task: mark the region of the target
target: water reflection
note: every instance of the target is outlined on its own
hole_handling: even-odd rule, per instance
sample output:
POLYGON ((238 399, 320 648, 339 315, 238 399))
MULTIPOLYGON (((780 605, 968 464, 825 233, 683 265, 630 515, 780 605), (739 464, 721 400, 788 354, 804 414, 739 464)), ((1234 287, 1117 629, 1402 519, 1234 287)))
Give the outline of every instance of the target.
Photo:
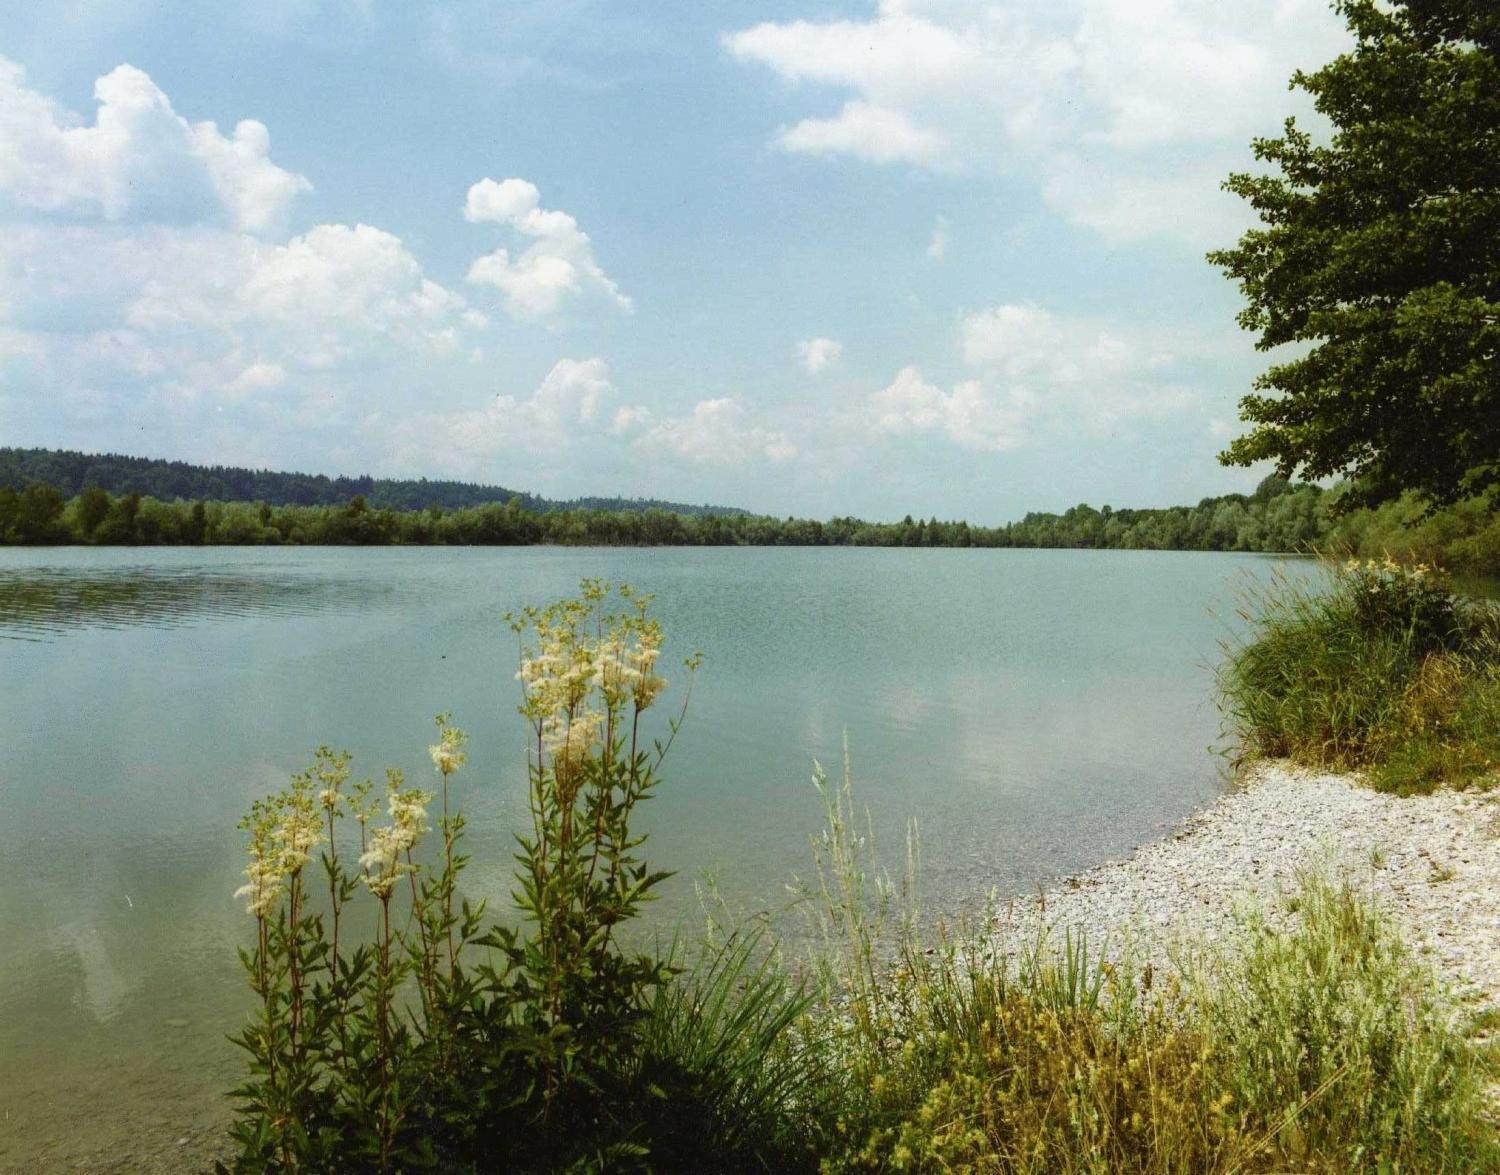
POLYGON ((208 619, 268 613, 307 615, 329 610, 365 610, 389 601, 395 590, 391 585, 366 580, 290 573, 269 568, 237 568, 233 572, 192 566, 176 568, 157 565, 83 569, 75 567, 0 569, 0 639, 46 641, 72 630, 124 628, 140 624, 163 629, 182 627, 208 619))

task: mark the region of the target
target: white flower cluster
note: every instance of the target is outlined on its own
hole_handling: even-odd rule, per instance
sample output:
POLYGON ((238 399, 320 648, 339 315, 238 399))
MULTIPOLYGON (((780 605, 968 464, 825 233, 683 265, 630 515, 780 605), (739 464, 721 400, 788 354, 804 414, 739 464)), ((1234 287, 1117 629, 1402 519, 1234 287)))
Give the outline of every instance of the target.
POLYGON ((257 802, 244 826, 251 832, 250 861, 244 872, 248 882, 235 892, 235 899, 247 899, 247 911, 257 917, 265 917, 274 909, 284 889, 286 879, 307 865, 318 846, 325 840, 320 817, 311 792, 311 776, 303 775, 294 778, 292 789, 267 801, 257 802))
POLYGON ((532 627, 536 633, 537 645, 523 650, 517 678, 522 684, 525 700, 521 710, 533 723, 545 754, 550 755, 555 772, 570 775, 598 748, 614 721, 632 706, 636 715, 652 706, 668 683, 654 671, 660 655, 661 627, 644 615, 647 599, 622 592, 636 606, 633 613, 605 616, 599 608, 608 586, 586 581, 582 600, 565 601, 544 611, 527 612, 517 628, 532 627))
POLYGON ((402 789, 400 772, 390 772, 388 778, 388 812, 391 823, 371 829, 366 850, 359 859, 367 887, 378 897, 384 899, 390 895, 400 877, 413 870, 408 858, 411 851, 430 828, 426 808, 433 794, 417 789, 402 789))
POLYGON ((445 714, 436 718, 439 731, 439 742, 430 746, 429 751, 434 767, 439 773, 445 776, 455 773, 466 763, 467 755, 463 748, 467 742, 467 734, 460 729, 451 725, 448 720, 449 716, 445 714))

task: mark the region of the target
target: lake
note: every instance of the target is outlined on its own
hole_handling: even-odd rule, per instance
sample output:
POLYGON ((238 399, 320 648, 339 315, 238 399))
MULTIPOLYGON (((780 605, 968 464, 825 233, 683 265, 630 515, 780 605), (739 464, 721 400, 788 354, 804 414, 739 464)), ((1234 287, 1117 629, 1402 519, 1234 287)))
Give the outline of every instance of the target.
POLYGON ((867 805, 894 866, 908 820, 919 821, 927 906, 952 915, 1128 851, 1212 798, 1223 785, 1211 675, 1242 584, 1281 564, 1275 557, 1155 552, 821 549, 0 549, 0 1168, 26 1170, 150 1159, 176 1143, 196 1155, 227 1116, 221 1093, 239 1076, 239 1059, 225 1039, 251 1005, 234 948, 249 941, 252 922, 232 896, 244 861, 236 822, 253 798, 280 787, 322 742, 354 752, 355 779, 401 765, 416 780, 431 775, 432 715, 448 709, 471 736, 470 760, 453 793, 470 818, 468 891, 500 903, 507 895, 511 828, 525 815, 525 768, 513 639, 500 614, 574 592, 581 576, 601 576, 652 592, 667 634, 668 703, 680 702, 682 655, 705 652, 688 719, 646 815, 651 863, 680 871, 652 913, 661 925, 695 917, 694 882, 708 876, 736 912, 780 909, 820 824, 821 804, 809 780, 814 757, 836 772, 848 734, 859 805, 867 805))

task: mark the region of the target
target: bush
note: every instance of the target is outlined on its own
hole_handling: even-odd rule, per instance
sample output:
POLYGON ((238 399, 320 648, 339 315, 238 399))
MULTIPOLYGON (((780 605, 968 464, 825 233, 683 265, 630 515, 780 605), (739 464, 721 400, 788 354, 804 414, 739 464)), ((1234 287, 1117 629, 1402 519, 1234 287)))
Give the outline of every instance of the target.
POLYGON ((1325 583, 1308 586, 1280 576, 1254 592, 1243 613, 1250 625, 1248 638, 1228 650, 1219 683, 1222 704, 1243 756, 1288 757, 1311 766, 1336 770, 1367 769, 1375 786, 1406 793, 1484 777, 1500 765, 1500 723, 1495 722, 1500 675, 1496 612, 1490 606, 1458 596, 1435 571, 1383 560, 1328 567, 1325 583))

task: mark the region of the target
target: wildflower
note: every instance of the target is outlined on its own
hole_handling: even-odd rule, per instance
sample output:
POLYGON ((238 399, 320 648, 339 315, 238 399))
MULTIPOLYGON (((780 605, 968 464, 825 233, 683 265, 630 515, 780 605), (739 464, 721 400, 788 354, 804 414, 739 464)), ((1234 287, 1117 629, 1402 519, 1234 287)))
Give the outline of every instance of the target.
POLYGON ((349 806, 354 817, 359 824, 365 825, 377 809, 378 801, 368 799, 374 783, 368 778, 355 785, 349 800, 349 806))
POLYGON ((265 917, 275 906, 282 891, 283 875, 275 865, 262 854, 252 850, 251 862, 244 871, 248 883, 235 891, 234 899, 247 898, 247 912, 259 918, 265 917))
POLYGON ((371 831, 369 849, 359 857, 360 865, 365 873, 365 884, 380 899, 388 898, 400 877, 411 868, 402 860, 402 838, 394 826, 381 826, 371 831))
POLYGON ((387 805, 391 823, 371 829, 366 850, 359 859, 367 887, 378 897, 383 899, 389 896, 400 877, 412 871, 412 867, 406 859, 429 827, 426 805, 431 802, 432 794, 421 789, 402 789, 403 777, 399 771, 391 770, 388 774, 387 805))
POLYGON ((648 673, 642 675, 635 685, 632 692, 635 705, 638 710, 646 710, 652 705, 660 694, 667 686, 666 680, 658 675, 648 673))
POLYGON ((599 739, 604 717, 596 711, 585 711, 575 715, 553 715, 544 722, 542 735, 545 748, 553 757, 554 770, 563 774, 569 773, 585 760, 599 739))
POLYGON ((336 752, 323 745, 316 752, 314 766, 308 774, 308 784, 315 778, 322 786, 318 794, 319 802, 325 810, 331 812, 338 806, 342 787, 348 778, 351 757, 348 752, 336 752))
POLYGON ((612 637, 600 643, 593 660, 592 684, 599 690, 607 705, 612 707, 622 704, 632 690, 634 681, 640 678, 641 672, 630 660, 619 637, 612 637))
POLYGON ((467 756, 463 748, 467 741, 467 734, 460 729, 449 724, 449 714, 438 715, 436 720, 440 735, 439 742, 429 747, 429 752, 435 769, 445 776, 456 772, 466 762, 467 756))
POLYGON ((301 801, 305 798, 294 792, 284 807, 282 820, 271 835, 280 847, 280 868, 287 874, 295 873, 308 863, 314 850, 324 839, 321 822, 309 804, 301 801))
POLYGON ((388 808, 394 833, 402 843, 403 850, 411 849, 430 828, 426 808, 432 797, 431 793, 414 789, 390 794, 388 808))

